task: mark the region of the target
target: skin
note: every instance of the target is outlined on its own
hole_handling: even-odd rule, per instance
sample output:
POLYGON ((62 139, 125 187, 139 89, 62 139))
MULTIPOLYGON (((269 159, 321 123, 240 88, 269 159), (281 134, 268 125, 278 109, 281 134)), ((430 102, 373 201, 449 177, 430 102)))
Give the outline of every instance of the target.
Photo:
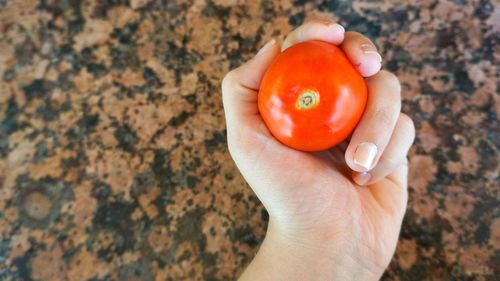
POLYGON ((299 27, 290 33, 281 45, 272 40, 262 48, 256 56, 243 65, 227 74, 222 83, 224 109, 226 117, 229 151, 242 174, 268 211, 270 216, 267 234, 256 256, 241 276, 239 280, 378 280, 388 265, 394 252, 407 202, 407 182, 408 170, 406 155, 414 139, 415 131, 412 121, 408 116, 401 113, 400 86, 396 76, 386 71, 380 71, 381 65, 380 56, 372 42, 362 35, 352 32, 345 33, 337 24, 323 20, 313 20, 299 27), (283 145, 272 137, 261 118, 257 106, 257 94, 263 74, 281 49, 306 40, 323 40, 340 46, 363 77, 367 77, 368 99, 366 112, 349 140, 325 151, 311 153, 294 150, 283 145), (354 163, 354 153, 359 143, 374 143, 378 149, 373 164, 368 169, 354 163))

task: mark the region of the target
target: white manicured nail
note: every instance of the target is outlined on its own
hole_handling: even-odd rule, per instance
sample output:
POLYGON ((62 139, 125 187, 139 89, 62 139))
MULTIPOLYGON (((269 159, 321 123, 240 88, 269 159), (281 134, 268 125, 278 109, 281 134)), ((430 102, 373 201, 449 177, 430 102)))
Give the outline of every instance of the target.
POLYGON ((381 56, 374 47, 373 45, 367 44, 361 44, 360 47, 363 53, 365 54, 372 55, 376 56, 378 61, 381 62, 382 62, 382 58, 381 56))
POLYGON ((360 166, 366 170, 364 171, 367 171, 371 169, 378 152, 378 149, 376 145, 372 143, 367 142, 363 142, 359 144, 358 145, 354 153, 354 163, 360 166))

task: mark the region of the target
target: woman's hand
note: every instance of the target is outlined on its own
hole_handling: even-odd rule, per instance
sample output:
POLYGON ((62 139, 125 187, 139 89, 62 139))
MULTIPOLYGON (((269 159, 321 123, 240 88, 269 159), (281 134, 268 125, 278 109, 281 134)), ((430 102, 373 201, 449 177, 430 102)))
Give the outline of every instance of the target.
POLYGON ((400 85, 396 76, 386 71, 381 71, 381 58, 374 45, 369 39, 355 32, 345 32, 341 25, 321 20, 309 21, 291 32, 283 42, 281 50, 302 41, 320 40, 339 45, 366 80, 369 94, 366 110, 360 122, 349 140, 327 151, 312 153, 297 151, 283 145, 272 136, 261 119, 257 105, 257 95, 261 79, 265 71, 280 51, 280 46, 273 40, 265 45, 254 58, 226 75, 222 84, 224 106, 226 118, 229 151, 242 174, 269 212, 270 220, 266 237, 257 255, 241 277, 242 280, 375 280, 380 278, 390 261, 395 249, 407 202, 407 179, 408 169, 406 155, 414 139, 415 131, 412 120, 401 112, 400 85))

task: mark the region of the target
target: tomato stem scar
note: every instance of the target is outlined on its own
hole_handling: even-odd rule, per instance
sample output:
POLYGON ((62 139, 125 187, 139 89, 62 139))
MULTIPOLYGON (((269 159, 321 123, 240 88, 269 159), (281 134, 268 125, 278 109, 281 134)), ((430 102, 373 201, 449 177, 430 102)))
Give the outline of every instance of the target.
POLYGON ((298 95, 297 100, 295 105, 297 109, 304 110, 306 110, 314 108, 319 102, 319 95, 317 91, 309 89, 305 89, 298 95))

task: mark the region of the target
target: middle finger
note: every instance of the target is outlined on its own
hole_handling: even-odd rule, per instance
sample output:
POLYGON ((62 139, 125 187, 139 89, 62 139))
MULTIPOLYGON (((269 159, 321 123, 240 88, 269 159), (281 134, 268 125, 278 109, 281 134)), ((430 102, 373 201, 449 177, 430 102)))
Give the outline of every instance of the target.
POLYGON ((358 172, 365 172, 371 170, 376 164, 388 143, 395 127, 401 108, 400 85, 396 76, 389 72, 385 71, 381 71, 367 80, 368 93, 368 100, 365 112, 357 127, 352 135, 351 140, 345 154, 346 162, 351 169, 358 172))

